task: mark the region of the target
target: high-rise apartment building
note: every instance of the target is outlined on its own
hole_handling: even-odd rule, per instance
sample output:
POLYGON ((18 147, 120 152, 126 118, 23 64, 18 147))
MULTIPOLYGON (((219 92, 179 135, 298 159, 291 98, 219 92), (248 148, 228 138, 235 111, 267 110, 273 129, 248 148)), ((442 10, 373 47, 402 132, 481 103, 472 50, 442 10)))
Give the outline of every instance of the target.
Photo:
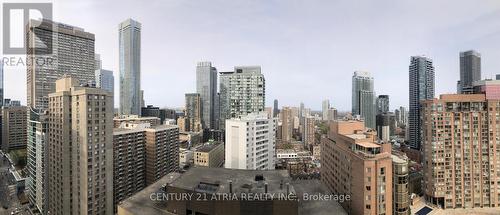
POLYGON ((322 120, 328 120, 328 111, 330 108, 330 101, 328 100, 324 100, 322 103, 322 120))
POLYGON ((146 187, 146 182, 145 163, 146 158, 145 143, 146 143, 145 128, 150 127, 149 123, 144 123, 134 124, 132 123, 127 126, 113 129, 113 193, 115 208, 118 203, 146 187))
POLYGON ((186 131, 198 132, 202 130, 202 103, 200 94, 196 93, 189 93, 185 95, 185 120, 186 118, 185 127, 186 131))
POLYGON ((174 125, 160 125, 160 126, 145 128, 146 150, 145 148, 146 156, 146 167, 145 171, 146 175, 146 185, 150 185, 168 173, 178 170, 179 166, 179 128, 174 125))
POLYGON ((120 113, 124 115, 140 115, 142 98, 141 97, 141 27, 141 23, 131 19, 128 19, 119 24, 119 58, 120 90, 120 113))
POLYGON ((113 214, 113 147, 112 143, 113 113, 113 97, 109 92, 96 88, 79 87, 78 80, 70 77, 65 77, 56 81, 56 89, 54 93, 49 94, 48 152, 46 160, 48 166, 48 172, 46 176, 48 201, 47 214, 113 214))
POLYGON ((214 128, 215 122, 215 101, 217 94, 217 69, 212 66, 211 62, 198 62, 196 69, 196 88, 197 92, 200 96, 202 104, 201 106, 202 112, 201 118, 202 128, 214 128))
POLYGON ((225 157, 225 168, 238 169, 267 170, 271 170, 275 168, 275 147, 276 125, 276 118, 268 118, 264 112, 254 113, 239 117, 226 120, 225 157))
POLYGON ((120 127, 113 130, 113 149, 114 199, 115 206, 120 202, 141 190, 147 185, 155 182, 158 178, 163 176, 178 169, 179 162, 178 141, 178 131, 177 126, 165 125, 150 126, 149 122, 137 122, 135 123, 123 123, 120 127))
POLYGON ((12 150, 27 148, 27 106, 4 106, 0 108, 1 130, 2 134, 1 135, 1 148, 4 152, 8 152, 12 150))
MULTIPOLYGON (((220 72, 220 79, 220 122, 225 123, 225 119, 237 118, 237 117, 251 113, 264 111, 265 103, 265 80, 264 76, 261 72, 261 66, 243 66, 241 67, 235 67, 233 72, 220 72)), ((219 127, 224 128, 225 124, 219 127)))
POLYGON ((473 89, 473 82, 481 80, 481 54, 474 50, 468 50, 470 51, 460 52, 460 79, 457 85, 459 89, 458 90, 459 93, 467 94, 472 93, 473 89))
POLYGON ((309 145, 314 145, 315 141, 315 118, 311 116, 308 116, 304 118, 304 126, 303 137, 302 137, 304 144, 309 145))
POLYGON ((79 85, 92 84, 95 80, 95 57, 94 53, 95 47, 95 38, 94 34, 84 31, 84 29, 48 20, 39 21, 30 19, 27 30, 27 44, 29 44, 27 50, 27 106, 34 108, 41 112, 48 108, 48 94, 55 92, 55 81, 60 78, 65 74, 78 79, 80 81, 79 85), (38 44, 46 44, 53 53, 46 53, 47 47, 38 47, 38 44))
POLYGON ((47 203, 48 196, 47 192, 48 186, 46 181, 48 169, 48 165, 46 161, 48 147, 47 144, 48 135, 47 137, 48 125, 48 116, 47 112, 43 113, 38 113, 38 111, 28 107, 27 132, 27 175, 25 184, 29 202, 34 205, 41 214, 47 214, 47 203))
POLYGON ((338 112, 337 114, 337 109, 335 108, 332 108, 328 109, 327 115, 327 119, 325 120, 332 121, 337 119, 338 112))
POLYGON ((289 107, 283 107, 280 113, 281 129, 281 140, 286 142, 291 141, 292 137, 293 129, 293 124, 292 109, 289 107))
POLYGON ((321 142, 321 181, 329 188, 330 192, 335 193, 350 195, 351 199, 342 203, 343 208, 350 214, 393 214, 393 184, 391 148, 390 143, 378 144, 376 134, 373 130, 367 130, 363 121, 335 121, 330 124, 330 134, 326 137, 322 137, 321 142))
POLYGON ((305 116, 304 114, 305 106, 303 102, 301 102, 299 106, 299 112, 298 110, 299 117, 298 115, 299 119, 301 119, 305 116))
POLYGON ((420 119, 421 110, 420 105, 421 101, 430 99, 434 98, 434 91, 435 83, 434 78, 435 78, 433 62, 430 58, 423 56, 412 56, 409 68, 409 103, 408 132, 409 144, 411 148, 416 149, 420 149, 421 145, 421 131, 422 123, 420 119))
POLYGON ((375 128, 375 117, 376 113, 375 104, 374 79, 371 76, 369 72, 355 71, 352 77, 352 114, 361 116, 364 120, 366 127, 375 128))
POLYGON ((389 95, 379 95, 377 98, 376 102, 377 108, 377 114, 384 113, 390 112, 389 111, 389 107, 390 109, 389 102, 389 95))
POLYGON ((114 79, 113 72, 109 70, 99 69, 97 70, 95 70, 95 75, 96 87, 99 88, 100 88, 112 93, 114 96, 114 79))
POLYGON ((408 113, 405 107, 400 106, 399 109, 395 109, 394 112, 396 118, 396 122, 397 126, 402 127, 407 125, 408 117, 408 113))
POLYGON ((424 166, 423 189, 427 201, 444 209, 461 208, 471 208, 496 207, 500 206, 500 165, 498 161, 500 145, 499 139, 500 135, 500 120, 499 116, 500 104, 500 97, 488 99, 485 94, 450 94, 441 95, 439 99, 426 100, 423 104, 423 112, 422 116, 423 122, 423 162, 424 166))
POLYGON ((23 130, 27 130, 27 170, 26 187, 29 200, 31 204, 35 205, 42 214, 46 214, 48 207, 48 186, 47 182, 48 164, 48 160, 47 156, 48 152, 48 116, 47 111, 49 103, 49 93, 55 92, 56 88, 56 80, 66 75, 76 78, 81 81, 76 85, 86 85, 95 83, 96 56, 94 52, 95 48, 95 38, 93 34, 84 31, 84 29, 48 20, 30 20, 27 29, 26 41, 27 45, 27 100, 28 108, 27 125, 23 130))
POLYGON ((279 113, 279 106, 278 101, 276 98, 274 101, 273 113, 273 117, 277 117, 277 116, 279 113))

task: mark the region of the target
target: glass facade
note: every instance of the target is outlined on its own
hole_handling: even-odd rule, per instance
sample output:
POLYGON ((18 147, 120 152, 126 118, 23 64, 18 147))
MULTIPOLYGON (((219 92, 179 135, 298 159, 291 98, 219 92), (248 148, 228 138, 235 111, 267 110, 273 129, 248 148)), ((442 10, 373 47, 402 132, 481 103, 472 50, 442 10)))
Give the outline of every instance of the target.
POLYGON ((124 115, 140 115, 141 109, 141 89, 140 68, 141 30, 141 24, 135 20, 129 19, 122 22, 119 26, 119 55, 120 101, 120 113, 124 115))

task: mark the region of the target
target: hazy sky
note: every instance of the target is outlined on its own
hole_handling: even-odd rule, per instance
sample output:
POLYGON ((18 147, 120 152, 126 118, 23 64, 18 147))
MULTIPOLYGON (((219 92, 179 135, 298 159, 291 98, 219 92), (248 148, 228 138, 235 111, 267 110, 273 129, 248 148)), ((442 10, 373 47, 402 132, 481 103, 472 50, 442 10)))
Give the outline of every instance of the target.
MULTIPOLYGON (((408 68, 410 55, 425 55, 433 58, 436 74, 436 94, 455 92, 459 73, 459 52, 470 49, 477 49, 482 55, 482 77, 489 78, 500 72, 500 1, 496 0, 417 0, 368 0, 364 1, 350 0, 341 1, 289 0, 276 1, 270 0, 255 1, 221 0, 132 1, 128 0, 104 1, 59 0, 54 2, 54 20, 83 28, 96 35, 96 53, 101 54, 104 69, 114 70, 116 90, 118 97, 118 23, 130 17, 142 23, 141 74, 146 103, 158 106, 179 107, 184 106, 184 93, 195 92, 195 69, 197 61, 211 61, 218 71, 228 71, 239 65, 261 65, 266 79, 266 106, 272 106, 272 102, 276 97, 281 105, 298 105, 302 101, 308 107, 319 110, 323 99, 330 99, 333 106, 341 110, 351 110, 351 77, 354 70, 366 70, 374 75, 376 94, 390 94, 391 110, 401 105, 408 106, 408 68)), ((26 104, 26 73, 24 68, 7 67, 5 73, 6 97, 19 99, 26 104)))

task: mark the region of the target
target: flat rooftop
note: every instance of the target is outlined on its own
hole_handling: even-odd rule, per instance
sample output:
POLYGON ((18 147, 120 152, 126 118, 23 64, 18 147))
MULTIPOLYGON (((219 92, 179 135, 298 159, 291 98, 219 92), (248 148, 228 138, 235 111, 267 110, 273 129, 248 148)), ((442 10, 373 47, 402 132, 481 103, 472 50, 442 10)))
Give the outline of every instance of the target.
MULTIPOLYGON (((268 183, 268 193, 285 194, 287 193, 286 184, 292 180, 286 170, 245 170, 233 169, 217 168, 193 167, 179 177, 179 179, 172 182, 170 186, 176 187, 188 190, 193 190, 199 187, 200 183, 205 184, 217 184, 220 186, 214 186, 215 190, 212 190, 213 193, 229 193, 229 182, 232 181, 233 193, 239 194, 240 193, 264 193, 264 183, 268 183), (265 179, 261 181, 255 181, 256 175, 262 175, 265 179), (282 183, 282 187, 280 189, 280 183, 282 183)), ((295 193, 293 186, 290 186, 290 192, 295 193)))
POLYGON ((197 167, 193 167, 184 173, 170 173, 151 185, 127 199, 119 203, 119 211, 122 209, 133 214, 151 215, 154 214, 170 214, 167 210, 167 204, 163 201, 155 201, 150 199, 152 194, 160 194, 164 193, 163 186, 169 183, 169 186, 191 190, 196 190, 201 182, 208 183, 219 184, 218 189, 214 192, 221 193, 225 193, 229 192, 229 180, 231 180, 233 185, 233 192, 238 193, 243 192, 248 193, 248 191, 255 193, 264 191, 263 187, 260 187, 259 182, 255 182, 255 175, 262 175, 268 184, 269 193, 286 193, 286 183, 290 183, 290 191, 296 194, 299 200, 299 215, 315 214, 319 215, 336 214, 347 214, 337 201, 333 200, 301 200, 304 194, 314 195, 319 194, 328 195, 332 194, 328 190, 319 180, 291 180, 286 170, 244 170, 217 168, 197 167), (280 190, 280 183, 283 179, 283 188, 280 190))
POLYGON ((199 147, 196 151, 201 152, 209 152, 211 151, 221 144, 221 142, 214 142, 212 143, 206 144, 199 147))
POLYGON ((150 196, 153 194, 159 194, 164 193, 162 187, 166 184, 170 183, 178 178, 182 174, 178 173, 170 173, 151 185, 138 192, 132 196, 124 200, 118 204, 118 210, 120 213, 120 208, 123 209, 132 214, 141 214, 145 215, 162 214, 170 214, 167 210, 167 204, 162 201, 153 201, 150 196))
POLYGON ((380 145, 375 143, 369 142, 358 142, 355 144, 362 146, 366 148, 377 148, 381 147, 380 145))
MULTIPOLYGON (((305 201, 299 201, 299 215, 307 215, 311 214, 318 215, 328 215, 332 214, 341 215, 347 215, 347 213, 337 201, 331 200, 309 200, 305 201)), ((292 184, 297 193, 296 193, 300 200, 304 194, 313 195, 322 194, 326 195, 331 194, 328 190, 325 185, 322 184, 320 180, 294 180, 292 184)))
POLYGON ((363 139, 367 138, 365 134, 348 134, 344 135, 346 136, 353 139, 363 139))

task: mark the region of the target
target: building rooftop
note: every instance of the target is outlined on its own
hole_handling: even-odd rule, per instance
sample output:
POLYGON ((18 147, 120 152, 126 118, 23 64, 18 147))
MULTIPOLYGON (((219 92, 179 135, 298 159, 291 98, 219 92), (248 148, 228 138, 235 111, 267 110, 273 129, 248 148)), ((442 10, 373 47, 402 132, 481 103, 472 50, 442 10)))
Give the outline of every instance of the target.
POLYGON ((346 136, 353 139, 365 139, 367 138, 365 134, 348 134, 344 135, 346 136))
MULTIPOLYGON (((297 195, 300 200, 303 194, 322 194, 326 195, 331 194, 325 186, 318 180, 291 180, 286 170, 244 170, 217 168, 193 167, 183 174, 177 173, 171 173, 127 199, 119 203, 119 210, 123 209, 132 214, 140 214, 144 215, 155 214, 170 214, 167 210, 167 205, 165 201, 156 201, 151 199, 151 195, 156 195, 165 193, 164 188, 166 185, 192 191, 204 192, 229 193, 229 181, 232 181, 233 193, 255 193, 264 192, 264 183, 268 183, 268 192, 272 194, 286 194, 287 190, 287 183, 290 183, 289 190, 297 195), (260 176, 264 177, 262 181, 257 181, 254 179, 262 179, 260 176), (280 190, 280 183, 284 184, 280 190)), ((334 200, 309 200, 305 201, 299 200, 299 214, 316 214, 323 215, 335 213, 336 214, 347 214, 342 208, 338 202, 334 200)))
POLYGON ((453 102, 454 101, 459 101, 476 102, 480 102, 485 100, 486 98, 485 94, 443 94, 439 96, 440 100, 441 100, 453 102))
MULTIPOLYGON (((311 200, 305 201, 299 201, 299 214, 304 215, 312 214, 317 215, 328 215, 332 214, 343 215, 347 215, 346 211, 340 206, 339 202, 331 200, 327 201, 317 200, 319 201, 311 200)), ((324 194, 326 195, 331 194, 326 187, 320 180, 296 180, 292 182, 292 184, 297 193, 297 196, 301 197, 305 194, 311 195, 320 194, 324 194)))
MULTIPOLYGON (((237 194, 240 193, 264 193, 264 184, 268 183, 268 193, 285 194, 287 193, 286 184, 291 180, 286 170, 243 170, 235 169, 215 168, 193 167, 176 180, 171 183, 172 186, 188 190, 205 189, 202 191, 207 191, 205 188, 214 193, 229 193, 229 184, 232 183, 232 192, 237 194), (263 180, 256 180, 260 175, 263 176, 263 180)), ((295 192, 292 186, 288 189, 293 193, 295 192)))
POLYGON ((160 119, 157 117, 144 117, 136 115, 123 115, 121 116, 116 117, 112 120, 139 120, 156 119, 160 119))
POLYGON ((391 155, 393 162, 398 163, 406 163, 408 162, 406 157, 406 160, 405 157, 401 156, 403 155, 392 154, 391 155))
POLYGON ((381 147, 380 145, 375 143, 369 142, 359 142, 355 143, 366 148, 376 148, 381 147))
POLYGON ((221 144, 221 142, 214 142, 212 143, 208 143, 203 145, 198 148, 197 147, 197 152, 209 152, 213 150, 215 148, 221 144))
POLYGON ((160 194, 164 193, 163 188, 165 184, 168 184, 180 177, 181 173, 171 173, 161 178, 161 179, 149 186, 148 186, 139 192, 128 198, 118 204, 119 210, 118 208, 119 213, 121 208, 132 214, 152 215, 161 214, 170 214, 167 210, 167 204, 163 201, 155 201, 151 200, 150 196, 154 194, 160 194))

